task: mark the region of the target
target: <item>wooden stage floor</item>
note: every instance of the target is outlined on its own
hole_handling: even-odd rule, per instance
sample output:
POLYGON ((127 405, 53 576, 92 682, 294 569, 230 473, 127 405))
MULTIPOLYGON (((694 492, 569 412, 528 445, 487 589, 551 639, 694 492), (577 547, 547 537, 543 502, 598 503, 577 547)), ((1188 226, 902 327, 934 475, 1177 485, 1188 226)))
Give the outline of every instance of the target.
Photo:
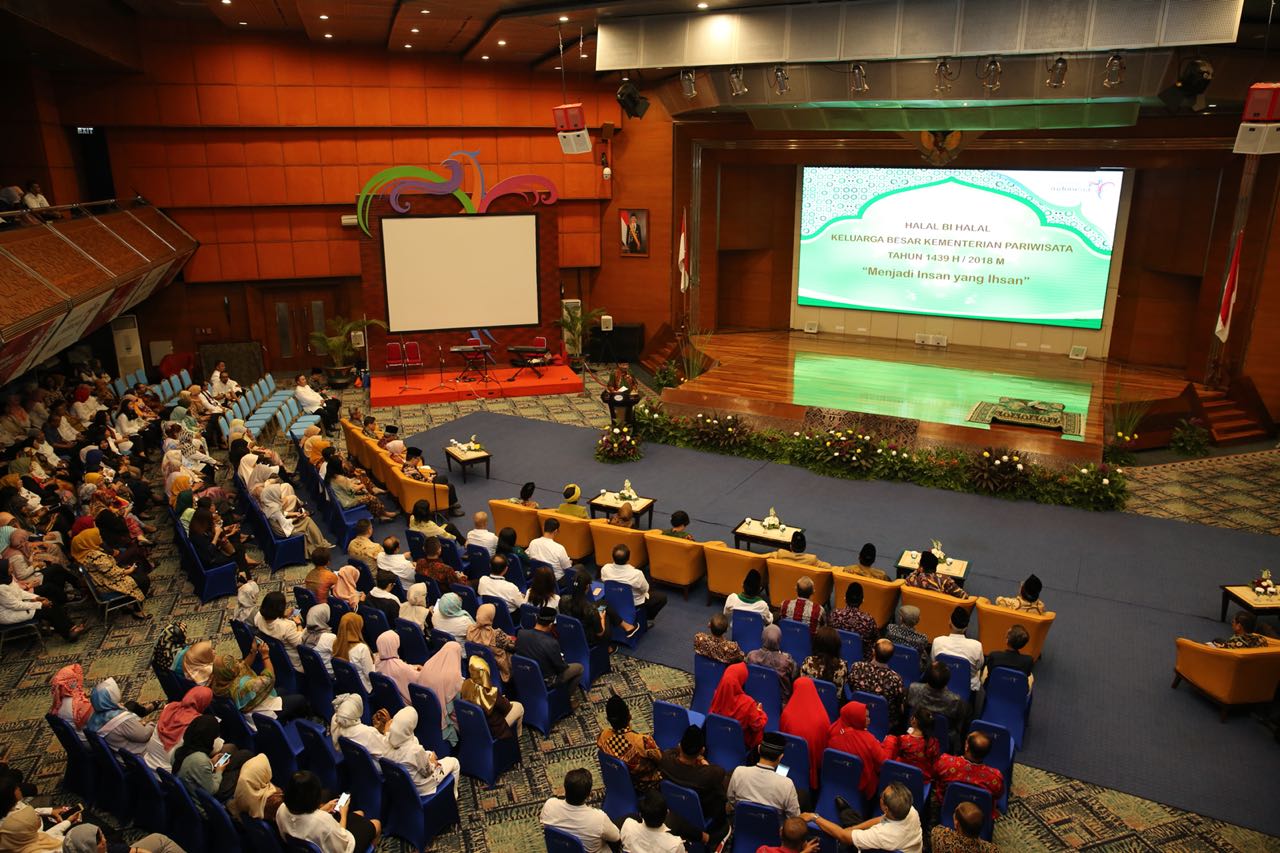
POLYGON ((1061 354, 1029 353, 961 346, 940 349, 897 340, 773 331, 715 333, 703 349, 717 364, 701 376, 663 394, 663 401, 674 411, 726 411, 756 416, 763 423, 791 429, 804 422, 806 410, 817 408, 885 415, 919 421, 917 439, 920 444, 968 447, 1005 446, 1064 460, 1100 460, 1106 411, 1116 402, 1178 398, 1189 382, 1179 371, 1123 365, 1098 359, 1074 361, 1061 354), (980 401, 996 402, 1001 396, 1065 403, 1067 411, 1084 415, 1083 435, 1071 436, 1040 428, 967 422, 968 413, 980 401))

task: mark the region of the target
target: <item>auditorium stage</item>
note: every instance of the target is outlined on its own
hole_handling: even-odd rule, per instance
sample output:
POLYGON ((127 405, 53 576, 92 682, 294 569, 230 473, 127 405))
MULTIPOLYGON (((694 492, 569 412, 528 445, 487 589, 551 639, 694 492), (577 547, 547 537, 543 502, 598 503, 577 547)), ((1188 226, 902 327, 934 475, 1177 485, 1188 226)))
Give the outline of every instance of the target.
POLYGON ((453 378, 459 373, 457 368, 445 368, 442 385, 440 371, 409 371, 407 380, 402 372, 389 372, 372 376, 369 390, 371 407, 399 406, 428 403, 454 402, 478 397, 497 398, 576 393, 584 390, 583 380, 569 366, 540 366, 541 379, 526 367, 517 377, 518 369, 508 367, 496 367, 489 370, 490 381, 459 382, 453 378))
POLYGON ((1176 410, 1190 383, 1177 371, 1124 365, 1097 359, 1074 361, 1063 355, 956 346, 943 349, 887 339, 780 331, 714 333, 703 348, 715 364, 701 376, 662 394, 668 409, 679 414, 713 410, 751 416, 762 425, 794 430, 829 423, 842 411, 909 421, 918 445, 975 448, 999 445, 1066 461, 1100 461, 1106 411, 1118 401, 1146 400, 1176 410), (1081 415, 1080 435, 1010 424, 969 422, 975 404, 998 401, 1001 396, 1065 404, 1066 412, 1081 415))

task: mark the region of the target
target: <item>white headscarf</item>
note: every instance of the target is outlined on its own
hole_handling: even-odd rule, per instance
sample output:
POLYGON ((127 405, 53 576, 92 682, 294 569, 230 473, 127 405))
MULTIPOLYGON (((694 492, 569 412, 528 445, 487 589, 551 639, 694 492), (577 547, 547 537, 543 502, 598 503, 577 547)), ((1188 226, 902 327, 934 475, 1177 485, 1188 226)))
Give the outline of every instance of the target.
POLYGON ((334 704, 335 712, 331 722, 331 735, 336 748, 340 737, 345 737, 361 745, 376 759, 387 753, 387 739, 373 727, 362 723, 363 703, 359 696, 352 694, 343 694, 335 698, 334 704))
POLYGON ((284 512, 284 498, 283 487, 281 483, 272 482, 266 484, 262 489, 259 495, 260 507, 264 515, 270 516, 277 512, 284 512))
POLYGON ((396 439, 390 442, 386 445, 386 449, 389 454, 398 455, 402 455, 406 453, 407 448, 403 440, 396 439))
POLYGON ((420 625, 424 624, 429 611, 426 602, 427 588, 425 583, 418 582, 411 585, 407 591, 407 601, 400 603, 399 617, 420 625))
POLYGON ((416 742, 416 729, 419 719, 417 711, 411 706, 406 706, 395 714, 386 732, 386 737, 388 744, 393 750, 397 750, 402 746, 411 741, 416 742))

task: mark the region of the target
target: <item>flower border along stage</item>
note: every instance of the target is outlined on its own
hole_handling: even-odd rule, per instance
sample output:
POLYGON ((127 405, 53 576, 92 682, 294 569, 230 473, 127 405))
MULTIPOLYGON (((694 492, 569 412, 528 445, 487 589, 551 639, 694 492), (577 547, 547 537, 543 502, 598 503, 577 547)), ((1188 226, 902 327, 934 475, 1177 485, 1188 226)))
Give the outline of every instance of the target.
POLYGON ((610 434, 608 430, 597 445, 596 457, 602 461, 629 461, 640 457, 639 441, 649 441, 794 465, 828 476, 908 482, 923 486, 1102 511, 1123 509, 1127 492, 1122 468, 1104 464, 1064 469, 1031 462, 1021 451, 990 447, 980 451, 900 446, 853 429, 793 432, 756 428, 734 416, 713 413, 688 416, 667 414, 661 407, 645 400, 635 408, 635 455, 628 460, 603 453, 610 434))

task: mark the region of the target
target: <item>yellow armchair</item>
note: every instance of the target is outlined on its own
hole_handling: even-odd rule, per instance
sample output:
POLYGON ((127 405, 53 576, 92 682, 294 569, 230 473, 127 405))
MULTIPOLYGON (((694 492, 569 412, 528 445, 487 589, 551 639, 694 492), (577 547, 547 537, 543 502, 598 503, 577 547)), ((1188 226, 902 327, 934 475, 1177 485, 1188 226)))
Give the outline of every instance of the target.
MULTIPOLYGON (((395 495, 405 513, 410 513, 418 500, 426 500, 434 512, 446 512, 449 507, 448 487, 413 479, 396 470, 389 472, 389 481, 385 483, 388 490, 395 495)), ((393 468, 388 459, 388 467, 393 468)))
POLYGON ((931 590, 924 590, 904 585, 901 589, 901 605, 914 605, 920 609, 921 617, 916 629, 931 640, 951 633, 950 617, 955 607, 960 606, 971 613, 977 601, 972 597, 961 599, 931 590))
POLYGON ((560 527, 557 541, 565 547, 571 559, 577 561, 593 553, 593 542, 590 523, 587 519, 562 514, 554 510, 545 510, 539 509, 537 513, 540 520, 553 517, 560 523, 560 527))
POLYGON ((878 626, 883 627, 892 621, 900 592, 904 582, 900 579, 889 581, 883 581, 873 578, 856 575, 836 569, 834 573, 834 587, 832 607, 838 609, 844 606, 845 592, 849 585, 855 581, 861 584, 864 594, 862 610, 874 618, 878 626))
POLYGON ((1230 706, 1268 702, 1274 697, 1280 678, 1280 641, 1268 639, 1267 646, 1245 649, 1223 649, 1185 638, 1176 638, 1175 675, 1171 686, 1176 689, 1184 678, 1220 706, 1220 721, 1225 722, 1230 706))
POLYGON ((618 544, 625 544, 630 550, 630 564, 639 567, 648 565, 649 559, 645 531, 632 528, 626 528, 609 524, 607 519, 592 519, 589 523, 594 552, 594 558, 597 565, 602 566, 612 562, 612 551, 618 544))
POLYGON ((682 589, 683 595, 687 600, 689 588, 706 574, 706 564, 703 544, 694 541, 667 535, 660 530, 650 530, 644 536, 648 551, 650 578, 682 589))
POLYGON ((1056 617, 1054 612, 1047 612, 1042 615, 997 606, 985 597, 977 597, 976 608, 978 615, 978 636, 985 654, 1006 649, 1006 634, 1014 624, 1022 625, 1029 635, 1029 642, 1021 651, 1037 660, 1041 655, 1050 629, 1056 617))
POLYGON ((707 604, 711 603, 713 594, 725 596, 742 591, 743 581, 748 573, 753 570, 760 572, 763 582, 767 577, 766 560, 762 555, 730 547, 726 543, 718 541, 709 541, 702 544, 707 574, 707 604))
POLYGON ((516 531, 517 544, 522 547, 527 547, 531 540, 541 536, 542 528, 538 514, 538 510, 520 505, 504 499, 491 499, 488 503, 490 515, 493 521, 491 528, 496 532, 506 527, 510 527, 516 531))
POLYGON ((825 608, 829 606, 834 582, 832 569, 821 568, 790 560, 777 558, 767 558, 769 599, 772 606, 778 607, 785 601, 796 597, 796 584, 800 578, 806 576, 812 579, 814 586, 813 601, 825 608))

